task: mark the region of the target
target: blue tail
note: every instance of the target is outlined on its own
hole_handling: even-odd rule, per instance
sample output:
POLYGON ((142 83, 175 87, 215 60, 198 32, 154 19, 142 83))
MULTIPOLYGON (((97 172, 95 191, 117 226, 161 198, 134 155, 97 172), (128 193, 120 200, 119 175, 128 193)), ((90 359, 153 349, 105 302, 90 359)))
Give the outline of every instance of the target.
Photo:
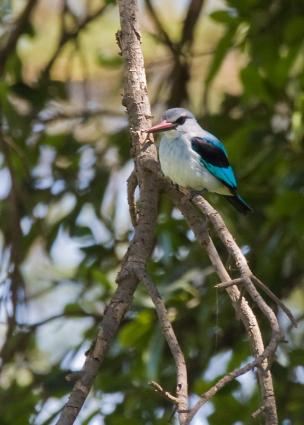
POLYGON ((224 196, 237 210, 243 214, 247 214, 253 211, 253 209, 244 201, 240 195, 234 195, 232 196, 224 196))

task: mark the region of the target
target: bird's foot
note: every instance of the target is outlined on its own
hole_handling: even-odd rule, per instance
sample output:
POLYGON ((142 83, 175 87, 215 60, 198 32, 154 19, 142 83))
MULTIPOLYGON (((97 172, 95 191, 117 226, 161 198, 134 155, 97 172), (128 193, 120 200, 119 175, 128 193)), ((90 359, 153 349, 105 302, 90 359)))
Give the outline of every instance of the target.
POLYGON ((179 185, 175 183, 173 183, 174 187, 177 191, 183 195, 181 199, 181 202, 184 203, 189 202, 187 201, 191 200, 191 192, 187 189, 186 188, 179 185))
POLYGON ((173 183, 174 186, 176 190, 177 190, 183 195, 182 202, 188 202, 193 200, 193 198, 202 194, 202 190, 198 190, 188 189, 177 184, 173 183))
POLYGON ((194 200, 195 197, 200 196, 201 196, 202 192, 203 191, 195 190, 191 190, 189 193, 189 199, 190 201, 194 200))
POLYGON ((176 190, 183 194, 184 195, 186 195, 190 192, 187 189, 177 184, 174 184, 176 190))
POLYGON ((182 199, 182 202, 192 202, 193 198, 201 194, 201 192, 199 191, 183 189, 181 192, 184 195, 182 199))

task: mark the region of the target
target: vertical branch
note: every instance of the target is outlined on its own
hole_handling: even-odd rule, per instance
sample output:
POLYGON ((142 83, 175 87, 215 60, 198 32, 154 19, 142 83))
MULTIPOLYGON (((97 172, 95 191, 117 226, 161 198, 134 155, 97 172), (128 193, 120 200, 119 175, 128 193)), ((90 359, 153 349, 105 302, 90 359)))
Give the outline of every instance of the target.
POLYGON ((180 44, 183 46, 188 46, 192 47, 194 35, 195 27, 196 29, 196 24, 200 16, 200 13, 204 4, 204 0, 191 0, 187 12, 183 25, 182 33, 181 38, 180 44))
POLYGON ((145 271, 146 263, 150 256, 154 245, 154 227, 157 219, 159 187, 155 182, 151 173, 144 168, 143 164, 148 161, 156 162, 157 155, 155 146, 142 135, 141 131, 149 125, 151 113, 147 93, 146 82, 138 22, 138 8, 136 0, 119 0, 119 7, 121 26, 121 30, 118 34, 117 38, 125 63, 124 94, 123 103, 127 108, 131 132, 136 174, 140 190, 140 197, 137 224, 134 237, 124 258, 121 269, 117 277, 118 287, 108 306, 105 310, 98 334, 91 348, 87 354, 87 358, 67 402, 62 411, 56 425, 70 425, 74 423, 88 395, 101 364, 117 332, 125 314, 130 308, 138 281, 137 273, 145 271))
POLYGON ((179 417, 180 425, 184 425, 187 423, 188 415, 188 394, 187 371, 185 359, 181 348, 176 337, 172 326, 168 318, 168 317, 165 305, 156 287, 147 274, 146 273, 138 277, 142 279, 155 306, 161 327, 175 362, 177 374, 176 394, 177 398, 176 403, 179 417))
POLYGON ((179 60, 175 61, 174 66, 172 69, 170 79, 172 80, 172 84, 170 92, 169 99, 167 103, 169 107, 175 107, 180 106, 183 102, 188 100, 188 90, 187 86, 191 73, 192 53, 192 49, 194 37, 194 33, 202 8, 204 4, 204 0, 191 0, 187 11, 182 30, 179 43, 178 44, 179 60))

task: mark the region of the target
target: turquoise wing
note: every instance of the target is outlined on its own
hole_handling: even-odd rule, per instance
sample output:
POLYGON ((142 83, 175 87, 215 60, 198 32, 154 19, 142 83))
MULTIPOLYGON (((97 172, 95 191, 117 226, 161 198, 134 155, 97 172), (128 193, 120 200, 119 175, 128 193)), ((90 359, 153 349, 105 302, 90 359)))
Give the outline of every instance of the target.
POLYGON ((203 164, 209 172, 229 188, 233 191, 235 191, 237 187, 237 181, 233 170, 229 163, 226 151, 222 143, 208 132, 204 137, 193 137, 191 140, 192 149, 200 155, 200 159, 203 164))

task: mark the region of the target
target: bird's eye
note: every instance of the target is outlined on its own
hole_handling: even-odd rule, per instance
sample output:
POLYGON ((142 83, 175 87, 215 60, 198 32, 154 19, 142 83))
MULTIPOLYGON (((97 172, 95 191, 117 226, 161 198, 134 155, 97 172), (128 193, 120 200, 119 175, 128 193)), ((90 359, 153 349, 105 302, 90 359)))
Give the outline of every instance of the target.
POLYGON ((186 119, 186 118, 187 117, 183 116, 179 118, 174 122, 179 125, 183 125, 185 123, 186 119))

